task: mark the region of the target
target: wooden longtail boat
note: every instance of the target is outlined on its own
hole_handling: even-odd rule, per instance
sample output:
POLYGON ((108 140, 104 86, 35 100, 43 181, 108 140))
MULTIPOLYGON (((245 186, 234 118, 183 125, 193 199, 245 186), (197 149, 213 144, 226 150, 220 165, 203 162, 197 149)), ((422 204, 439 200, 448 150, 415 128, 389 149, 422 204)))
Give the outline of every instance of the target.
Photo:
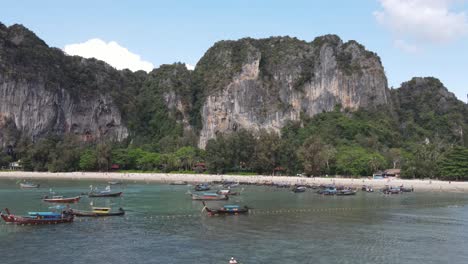
POLYGON ((20 187, 24 189, 28 189, 39 188, 40 186, 40 184, 28 183, 20 183, 20 187))
POLYGON ((52 224, 69 223, 73 222, 74 216, 68 211, 63 211, 62 213, 46 212, 29 212, 27 216, 18 216, 11 214, 7 207, 6 210, 5 208, 6 214, 0 212, 1 218, 7 223, 26 225, 52 224))
POLYGON ((46 195, 43 199, 44 202, 59 203, 78 203, 81 198, 81 196, 72 197, 54 196, 53 196, 50 198, 47 196, 46 195))
POLYGON ((72 214, 79 217, 100 217, 117 216, 121 216, 125 214, 125 211, 121 208, 116 212, 111 212, 111 208, 105 207, 94 207, 93 206, 92 211, 88 211, 72 210, 72 214))
POLYGON ((88 197, 94 198, 99 197, 119 197, 124 193, 122 192, 114 192, 106 191, 102 191, 100 192, 92 192, 88 193, 88 197))
POLYGON ((246 206, 242 207, 238 205, 224 205, 223 207, 216 209, 208 208, 205 203, 204 201, 203 203, 204 207, 202 211, 206 210, 209 216, 222 215, 233 215, 244 214, 248 213, 249 209, 250 208, 246 206))
POLYGON ((200 194, 191 194, 192 196, 192 200, 203 200, 201 201, 210 200, 228 200, 229 198, 229 196, 221 194, 213 193, 204 193, 200 194))

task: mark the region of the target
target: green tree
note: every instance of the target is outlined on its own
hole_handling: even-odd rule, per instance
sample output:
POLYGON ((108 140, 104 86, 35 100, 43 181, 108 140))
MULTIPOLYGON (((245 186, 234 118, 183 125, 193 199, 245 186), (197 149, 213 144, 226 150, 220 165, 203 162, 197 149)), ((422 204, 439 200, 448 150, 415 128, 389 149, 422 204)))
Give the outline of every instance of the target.
POLYGON ((322 143, 321 139, 314 137, 309 137, 304 143, 297 152, 299 159, 303 163, 304 172, 308 175, 312 175, 317 176, 322 174, 325 169, 327 164, 327 160, 326 145, 322 143))
POLYGON ((456 147, 451 150, 440 160, 439 164, 441 175, 443 179, 452 180, 468 180, 468 148, 462 147, 456 147))
POLYGON ((111 163, 111 150, 112 152, 111 143, 109 142, 103 142, 97 144, 96 149, 97 163, 99 170, 103 171, 107 171, 110 167, 111 163))
POLYGON ((276 167, 280 165, 280 158, 279 152, 281 143, 280 138, 278 134, 274 132, 268 132, 264 130, 261 130, 255 147, 255 152, 253 158, 253 167, 256 172, 262 174, 273 174, 276 167))
POLYGON ((79 164, 80 169, 84 171, 92 171, 97 169, 98 168, 97 155, 96 151, 92 149, 87 149, 81 154, 79 164))

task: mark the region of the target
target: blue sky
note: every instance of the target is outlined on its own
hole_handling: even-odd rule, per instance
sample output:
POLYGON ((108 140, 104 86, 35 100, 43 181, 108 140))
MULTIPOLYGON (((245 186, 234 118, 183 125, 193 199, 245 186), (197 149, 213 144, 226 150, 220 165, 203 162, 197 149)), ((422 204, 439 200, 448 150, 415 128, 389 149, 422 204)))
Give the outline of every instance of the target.
MULTIPOLYGON (((344 41, 354 39, 380 55, 387 74, 390 86, 397 87, 414 76, 433 76, 438 78, 465 103, 468 90, 468 24, 466 14, 468 3, 464 0, 363 0, 347 1, 339 0, 316 1, 290 0, 286 1, 262 0, 134 1, 83 0, 77 1, 6 1, 0 0, 0 22, 8 25, 19 23, 31 29, 51 46, 63 48, 67 45, 83 43, 91 39, 99 39, 105 45, 113 41, 133 54, 138 54, 142 61, 150 62, 155 66, 179 61, 194 65, 209 47, 219 40, 252 37, 258 38, 287 35, 310 41, 322 34, 338 34, 344 41)), ((108 55, 121 58, 127 55, 108 55)))

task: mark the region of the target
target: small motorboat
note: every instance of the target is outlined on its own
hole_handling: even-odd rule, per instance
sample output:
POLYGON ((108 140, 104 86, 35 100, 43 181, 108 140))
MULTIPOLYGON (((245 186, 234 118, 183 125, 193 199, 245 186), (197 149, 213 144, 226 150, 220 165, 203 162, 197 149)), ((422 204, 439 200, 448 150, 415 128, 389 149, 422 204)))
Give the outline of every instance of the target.
POLYGON ((385 194, 400 194, 402 192, 400 188, 401 187, 391 187, 387 186, 381 190, 385 194))
POLYGON ((111 208, 107 207, 92 207, 92 211, 84 211, 72 209, 71 212, 74 216, 81 217, 100 217, 117 216, 121 216, 125 215, 125 211, 121 208, 119 208, 117 212, 111 212, 111 208))
POLYGON ((238 182, 229 181, 225 181, 221 184, 223 184, 223 188, 235 188, 240 186, 240 183, 238 182))
POLYGON ((208 208, 205 203, 204 201, 203 203, 204 207, 202 211, 205 209, 209 216, 224 215, 233 215, 244 214, 248 213, 250 208, 246 206, 242 207, 238 205, 224 205, 223 207, 216 209, 208 208))
POLYGON ((20 185, 20 188, 27 189, 39 188, 40 186, 40 184, 36 184, 27 182, 23 183, 18 184, 20 185))
POLYGON ((78 203, 81 198, 81 196, 72 197, 54 196, 50 197, 48 196, 44 196, 42 200, 45 202, 56 203, 78 203))
POLYGON ((411 188, 405 187, 403 185, 401 186, 400 187, 400 191, 403 192, 414 192, 414 188, 412 186, 411 188))
POLYGON ((97 191, 96 189, 93 190, 91 185, 91 190, 88 194, 88 197, 92 198, 105 197, 119 197, 124 193, 122 192, 112 192, 110 186, 107 186, 105 190, 101 191, 97 191))
POLYGON ((337 196, 341 196, 354 195, 356 194, 356 191, 351 189, 344 189, 342 190, 338 190, 336 193, 337 196))
POLYGON ((220 190, 216 192, 217 194, 229 196, 227 195, 238 195, 241 193, 239 192, 234 192, 229 189, 222 189, 224 190, 220 190))
POLYGON ((6 214, 3 213, 3 211, 0 211, 0 215, 3 220, 7 223, 17 224, 22 225, 29 225, 50 224, 70 223, 74 221, 74 217, 69 210, 65 210, 60 213, 50 212, 29 212, 27 216, 19 216, 11 214, 7 207, 5 210, 6 214))
POLYGON ((203 193, 201 194, 191 194, 192 196, 192 200, 199 200, 203 201, 208 200, 228 200, 230 196, 216 193, 203 193))
POLYGON ((170 185, 187 185, 187 182, 185 181, 173 181, 175 182, 171 182, 170 185))
POLYGON ((296 186, 291 190, 295 193, 301 193, 306 191, 307 189, 307 187, 303 186, 296 186))
POLYGON ((111 185, 121 185, 124 183, 121 181, 109 181, 108 184, 111 185))
POLYGON ((337 189, 333 187, 327 187, 327 188, 320 190, 317 192, 318 194, 327 195, 336 195, 337 193, 337 189))
POLYGON ((211 188, 209 184, 205 183, 201 183, 203 184, 197 184, 194 189, 196 190, 194 191, 207 191, 211 189, 209 188, 211 188))

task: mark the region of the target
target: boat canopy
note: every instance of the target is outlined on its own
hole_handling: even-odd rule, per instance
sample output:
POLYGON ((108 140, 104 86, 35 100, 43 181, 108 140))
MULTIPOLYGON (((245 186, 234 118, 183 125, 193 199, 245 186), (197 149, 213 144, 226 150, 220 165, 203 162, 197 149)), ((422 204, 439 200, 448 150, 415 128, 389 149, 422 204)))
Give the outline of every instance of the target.
POLYGON ((224 205, 224 208, 229 209, 237 209, 241 207, 238 205, 224 205))
POLYGON ((218 196, 218 194, 216 193, 203 193, 203 196, 218 196))
POLYGON ((112 208, 104 207, 93 207, 92 210, 93 208, 93 212, 99 212, 108 213, 111 209, 112 208))
POLYGON ((62 215, 57 213, 51 212, 28 212, 28 215, 33 216, 47 216, 58 217, 62 215))

